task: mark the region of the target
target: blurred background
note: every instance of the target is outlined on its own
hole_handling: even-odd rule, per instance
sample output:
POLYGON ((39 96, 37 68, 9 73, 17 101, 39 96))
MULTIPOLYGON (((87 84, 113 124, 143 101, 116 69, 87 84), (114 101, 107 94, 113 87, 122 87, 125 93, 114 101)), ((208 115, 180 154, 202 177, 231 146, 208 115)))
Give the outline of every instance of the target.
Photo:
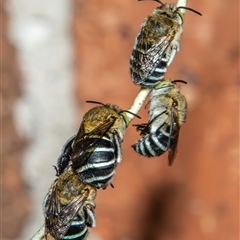
MULTIPOLYGON (((2 46, 1 69, 1 99, 2 103, 1 120, 1 190, 1 239, 8 240, 13 239, 23 240, 28 239, 43 225, 42 201, 55 177, 54 165, 64 142, 77 131, 83 114, 94 106, 84 101, 91 100, 117 104, 125 110, 130 107, 139 89, 131 81, 129 70, 129 60, 136 35, 143 20, 159 4, 152 1, 139 2, 135 0, 71 0, 2 0, 1 5, 1 42, 2 46)), ((149 159, 141 157, 132 150, 131 146, 139 137, 134 128, 130 126, 125 136, 123 146, 123 161, 118 165, 113 187, 98 191, 96 202, 97 227, 90 230, 90 239, 107 240, 239 240, 239 1, 234 0, 228 1, 198 1, 188 0, 188 6, 201 12, 201 17, 187 10, 180 50, 166 75, 167 79, 184 79, 189 84, 180 86, 188 101, 189 110, 186 124, 181 128, 177 158, 172 167, 167 167, 167 154, 157 158, 149 159)), ((143 108, 140 112, 142 120, 133 120, 134 124, 148 121, 147 111, 143 108)))

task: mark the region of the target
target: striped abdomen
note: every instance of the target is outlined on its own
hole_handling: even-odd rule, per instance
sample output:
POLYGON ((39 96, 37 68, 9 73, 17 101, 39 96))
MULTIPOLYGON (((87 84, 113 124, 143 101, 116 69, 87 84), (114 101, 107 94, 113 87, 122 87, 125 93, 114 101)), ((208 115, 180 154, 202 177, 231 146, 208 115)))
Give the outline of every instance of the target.
POLYGON ((86 224, 86 222, 84 218, 78 215, 73 219, 73 220, 70 227, 65 235, 62 239, 67 240, 82 240, 86 239, 86 237, 88 233, 88 228, 86 224))
MULTIPOLYGON (((103 137, 96 140, 98 141, 96 146, 94 149, 88 150, 82 154, 81 158, 85 158, 84 153, 90 156, 85 159, 87 160, 82 163, 80 158, 73 161, 72 166, 73 170, 76 171, 80 179, 85 182, 97 188, 106 188, 110 184, 115 172, 115 168, 118 162, 120 162, 121 156, 121 150, 119 140, 117 136, 118 135, 114 135, 112 140, 106 137, 103 137), (91 151, 90 155, 89 155, 89 151, 91 151)), ((88 138, 81 141, 86 141, 90 143, 96 139, 92 138, 88 138)))
POLYGON ((146 73, 145 65, 144 67, 139 60, 141 57, 142 53, 137 49, 133 49, 132 55, 130 59, 130 72, 132 79, 136 84, 147 87, 151 87, 155 85, 161 80, 163 79, 165 72, 166 74, 168 64, 168 60, 165 55, 161 58, 156 61, 151 67, 150 71, 146 73))
POLYGON ((144 156, 148 157, 152 157, 159 156, 164 153, 171 148, 175 141, 175 139, 178 133, 175 129, 175 132, 169 125, 165 123, 162 127, 158 127, 160 128, 154 133, 151 133, 147 134, 135 143, 132 147, 133 147, 135 151, 144 156))

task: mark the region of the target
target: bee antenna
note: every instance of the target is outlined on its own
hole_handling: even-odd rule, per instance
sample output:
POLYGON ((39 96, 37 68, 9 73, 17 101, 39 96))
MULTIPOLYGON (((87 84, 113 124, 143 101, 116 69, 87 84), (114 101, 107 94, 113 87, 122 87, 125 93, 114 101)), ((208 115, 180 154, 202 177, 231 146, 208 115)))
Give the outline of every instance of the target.
POLYGON ((183 80, 179 79, 175 80, 173 80, 172 83, 175 83, 180 82, 186 84, 187 84, 187 82, 183 80))
POLYGON ((54 176, 59 176, 60 175, 59 172, 58 168, 54 165, 52 165, 54 168, 56 172, 56 175, 54 176))
POLYGON ((90 103, 92 103, 99 104, 104 106, 105 104, 101 102, 88 100, 85 102, 90 103))
MULTIPOLYGON (((151 0, 154 1, 160 3, 162 5, 166 5, 163 3, 159 0, 151 0)), ((145 0, 137 0, 140 1, 147 1, 145 0)), ((150 1, 150 0, 149 0, 149 1, 150 1)))
POLYGON ((142 118, 138 115, 132 112, 127 110, 124 110, 119 113, 121 113, 125 112, 129 113, 138 118, 140 119, 142 118))
POLYGON ((179 9, 184 9, 189 10, 201 16, 202 16, 202 14, 196 10, 188 7, 183 6, 179 6, 179 7, 176 8, 179 9))

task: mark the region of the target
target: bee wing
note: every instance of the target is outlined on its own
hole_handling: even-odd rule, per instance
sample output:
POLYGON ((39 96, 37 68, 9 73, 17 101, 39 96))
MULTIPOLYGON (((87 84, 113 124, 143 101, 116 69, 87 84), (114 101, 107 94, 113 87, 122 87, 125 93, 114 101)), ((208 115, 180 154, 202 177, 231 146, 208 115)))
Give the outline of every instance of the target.
POLYGON ((176 157, 177 153, 177 148, 179 136, 180 127, 177 131, 177 135, 174 140, 174 142, 172 146, 169 151, 168 158, 168 165, 171 166, 172 166, 173 163, 176 157))
POLYGON ((170 167, 173 163, 176 157, 177 153, 177 148, 179 135, 180 127, 177 120, 178 120, 178 117, 174 109, 174 107, 172 107, 171 118, 171 124, 169 142, 169 148, 170 146, 168 157, 168 164, 170 167))
MULTIPOLYGON (((112 116, 106 121, 102 124, 101 124, 93 130, 90 132, 84 135, 81 132, 77 134, 77 135, 73 144, 72 160, 73 164, 77 165, 77 167, 81 166, 91 155, 94 150, 98 145, 98 144, 101 139, 108 131, 114 124, 116 119, 114 116, 112 116), (77 163, 74 162, 78 161, 77 162, 77 163)), ((81 128, 80 129, 82 132, 81 128)))
POLYGON ((44 200, 43 205, 44 214, 46 218, 53 218, 58 215, 60 210, 60 206, 61 206, 59 201, 54 190, 54 186, 52 186, 49 191, 44 200))
MULTIPOLYGON (((54 216, 51 212, 51 217, 46 218, 46 225, 51 235, 58 239, 62 239, 64 237, 68 230, 74 218, 77 214, 79 210, 83 205, 86 199, 86 195, 83 195, 76 197, 67 205, 61 208, 58 212, 54 212, 54 216)), ((52 195, 53 200, 52 203, 58 202, 58 199, 56 195, 54 195, 56 194, 52 195)))
POLYGON ((146 26, 144 27, 143 27, 138 37, 138 43, 136 47, 137 49, 141 49, 140 54, 141 55, 137 56, 141 70, 144 74, 145 78, 147 78, 149 74, 155 70, 159 62, 159 61, 163 56, 167 48, 168 48, 172 41, 174 37, 175 33, 173 29, 168 30, 168 34, 163 36, 159 34, 158 37, 157 35, 153 41, 153 37, 151 37, 152 33, 152 29, 147 29, 150 27, 146 26))
POLYGON ((52 230, 54 225, 58 218, 59 213, 61 208, 61 205, 54 190, 54 186, 52 186, 49 191, 44 200, 43 204, 43 208, 45 219, 45 236, 49 235, 49 233, 55 236, 55 234, 52 230))

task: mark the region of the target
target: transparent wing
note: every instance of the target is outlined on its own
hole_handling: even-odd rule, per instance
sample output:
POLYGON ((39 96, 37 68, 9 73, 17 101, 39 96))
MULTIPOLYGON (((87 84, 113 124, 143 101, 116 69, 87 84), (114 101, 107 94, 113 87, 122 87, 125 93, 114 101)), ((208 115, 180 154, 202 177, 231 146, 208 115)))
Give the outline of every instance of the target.
POLYGON ((72 200, 69 204, 65 206, 61 206, 57 197, 54 191, 52 195, 51 195, 48 207, 49 212, 46 212, 46 220, 45 222, 47 230, 49 231, 52 236, 58 239, 62 239, 64 237, 68 230, 74 218, 77 214, 80 209, 83 205, 87 197, 85 194, 78 196, 72 200))
POLYGON ((164 57, 164 54, 171 43, 175 35, 175 31, 172 29, 169 30, 167 35, 162 36, 162 35, 155 36, 155 38, 151 37, 152 32, 152 28, 148 30, 149 26, 146 26, 142 28, 140 33, 138 37, 138 40, 136 48, 138 51, 138 55, 135 56, 141 67, 141 71, 144 77, 146 78, 155 70, 158 65, 160 60, 164 57))
POLYGON ((53 218, 58 215, 60 210, 60 206, 61 206, 59 201, 54 190, 54 186, 52 186, 49 191, 44 200, 43 205, 43 209, 45 217, 46 218, 53 218))
POLYGON ((168 165, 171 166, 173 163, 176 157, 177 151, 178 140, 179 136, 180 126, 178 124, 178 116, 174 107, 172 107, 171 114, 171 122, 170 126, 171 126, 170 130, 169 147, 168 161, 168 165))
POLYGON ((180 127, 178 131, 177 129, 177 135, 174 140, 174 142, 172 146, 169 151, 168 158, 168 164, 170 167, 173 163, 176 157, 177 153, 177 147, 178 143, 179 133, 180 127))

